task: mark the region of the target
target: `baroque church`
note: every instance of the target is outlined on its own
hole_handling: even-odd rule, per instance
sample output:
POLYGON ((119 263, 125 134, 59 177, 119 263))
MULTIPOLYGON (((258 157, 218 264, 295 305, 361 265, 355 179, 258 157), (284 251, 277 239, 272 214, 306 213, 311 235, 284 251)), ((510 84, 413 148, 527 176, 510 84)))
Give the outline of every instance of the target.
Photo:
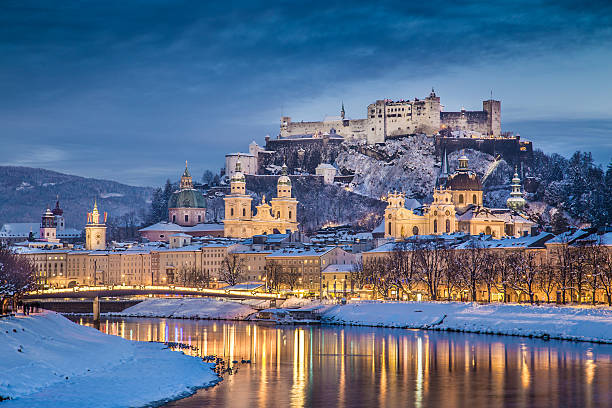
POLYGON ((298 230, 297 216, 297 209, 298 201, 292 197, 292 188, 291 181, 287 174, 287 166, 283 164, 282 173, 277 182, 277 196, 271 199, 268 204, 264 195, 260 204, 256 206, 256 212, 253 216, 251 208, 252 197, 246 193, 246 179, 242 171, 240 159, 237 160, 235 169, 230 180, 230 194, 225 196, 224 237, 249 238, 254 235, 293 232, 298 230))
POLYGON ((388 204, 384 214, 385 236, 400 239, 417 235, 439 235, 460 232, 471 235, 487 234, 495 239, 506 237, 517 237, 529 234, 534 224, 520 213, 525 202, 520 191, 520 180, 515 172, 512 182, 512 199, 508 200, 509 209, 491 209, 483 206, 483 187, 479 177, 469 169, 468 158, 463 154, 459 159, 459 167, 453 174, 449 174, 448 161, 445 153, 443 157, 441 170, 433 195, 433 203, 411 211, 405 207, 406 196, 403 192, 391 192, 386 198, 388 204))

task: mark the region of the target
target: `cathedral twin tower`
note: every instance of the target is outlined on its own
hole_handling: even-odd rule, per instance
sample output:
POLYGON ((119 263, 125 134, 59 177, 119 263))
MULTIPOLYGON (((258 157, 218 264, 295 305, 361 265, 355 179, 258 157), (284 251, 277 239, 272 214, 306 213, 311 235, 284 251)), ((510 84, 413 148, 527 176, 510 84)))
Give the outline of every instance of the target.
POLYGON ((242 172, 240 160, 237 161, 235 171, 230 180, 230 194, 224 198, 225 206, 224 233, 225 237, 249 238, 254 235, 293 232, 297 230, 298 225, 297 218, 297 207, 298 201, 292 197, 292 186, 291 181, 287 174, 287 166, 283 164, 282 173, 277 182, 277 197, 272 198, 268 204, 264 195, 260 204, 256 206, 256 215, 252 214, 251 205, 252 197, 246 193, 246 178, 242 172))

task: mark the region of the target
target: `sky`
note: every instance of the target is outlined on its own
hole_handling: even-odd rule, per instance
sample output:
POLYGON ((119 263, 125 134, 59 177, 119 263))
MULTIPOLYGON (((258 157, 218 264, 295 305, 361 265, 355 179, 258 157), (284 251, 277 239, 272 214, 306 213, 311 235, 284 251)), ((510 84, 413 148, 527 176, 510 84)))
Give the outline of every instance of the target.
POLYGON ((343 101, 349 118, 364 118, 367 105, 377 99, 425 98, 433 86, 447 111, 465 109, 481 110, 483 100, 492 96, 502 101, 502 130, 516 132, 546 152, 570 156, 575 150, 592 151, 596 162, 606 167, 612 156, 612 3, 608 1, 471 1, 383 2, 285 1, 236 1, 212 2, 171 0, 121 1, 78 1, 4 0, 0 5, 0 164, 39 167, 90 177, 110 179, 134 185, 155 186, 180 177, 186 159, 196 178, 207 169, 217 172, 224 164, 225 153, 247 150, 251 140, 263 145, 265 134, 278 135, 281 113, 297 120, 320 120, 326 115, 337 115, 343 101))

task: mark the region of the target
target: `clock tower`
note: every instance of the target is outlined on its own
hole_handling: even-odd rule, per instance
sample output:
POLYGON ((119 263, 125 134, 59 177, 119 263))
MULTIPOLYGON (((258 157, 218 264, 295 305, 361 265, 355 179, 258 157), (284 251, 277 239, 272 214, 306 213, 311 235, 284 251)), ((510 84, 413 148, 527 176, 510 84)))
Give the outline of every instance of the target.
POLYGON ((97 203, 96 201, 92 212, 87 214, 87 223, 85 228, 86 232, 86 250, 104 250, 106 247, 106 228, 105 224, 107 216, 105 212, 103 221, 100 220, 100 214, 97 207, 97 203))

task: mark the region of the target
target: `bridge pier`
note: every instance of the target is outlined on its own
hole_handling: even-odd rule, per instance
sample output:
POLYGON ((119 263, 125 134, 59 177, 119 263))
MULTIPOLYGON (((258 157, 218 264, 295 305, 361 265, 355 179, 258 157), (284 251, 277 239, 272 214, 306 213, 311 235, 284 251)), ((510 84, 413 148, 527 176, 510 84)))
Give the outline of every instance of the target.
POLYGON ((94 324, 97 323, 99 324, 100 318, 100 301, 99 296, 96 296, 93 300, 93 312, 94 324))

